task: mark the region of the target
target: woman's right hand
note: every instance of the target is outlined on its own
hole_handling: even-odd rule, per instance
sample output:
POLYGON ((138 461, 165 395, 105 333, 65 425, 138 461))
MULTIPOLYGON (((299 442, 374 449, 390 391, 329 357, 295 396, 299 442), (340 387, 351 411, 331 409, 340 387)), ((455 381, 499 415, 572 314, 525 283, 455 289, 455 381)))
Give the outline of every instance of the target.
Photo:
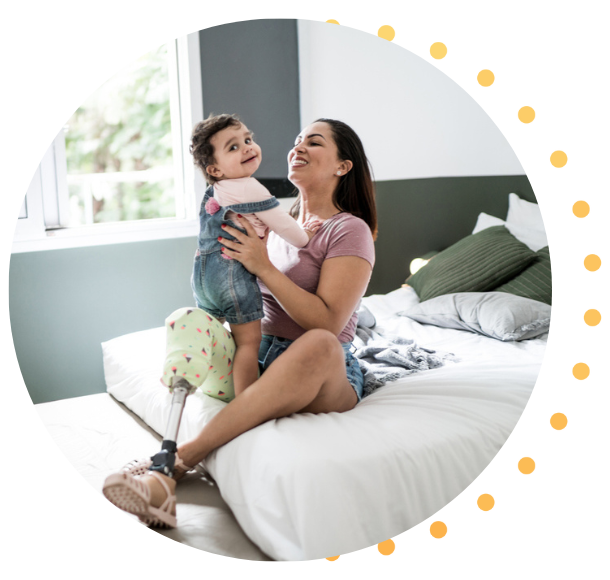
POLYGON ((269 232, 261 239, 257 234, 252 225, 247 219, 238 220, 240 225, 246 230, 247 234, 242 233, 241 231, 224 224, 221 226, 224 231, 234 237, 237 241, 232 241, 227 238, 220 237, 219 242, 224 246, 222 249, 223 257, 238 260, 251 273, 260 278, 264 272, 273 268, 267 252, 266 244, 269 232))

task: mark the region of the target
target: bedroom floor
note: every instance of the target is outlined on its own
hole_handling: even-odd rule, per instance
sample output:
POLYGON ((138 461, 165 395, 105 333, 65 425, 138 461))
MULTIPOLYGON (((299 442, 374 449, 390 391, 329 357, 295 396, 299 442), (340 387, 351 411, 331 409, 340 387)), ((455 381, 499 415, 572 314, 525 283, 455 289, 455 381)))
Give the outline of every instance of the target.
MULTIPOLYGON (((105 477, 131 460, 151 454, 160 448, 161 437, 124 406, 106 393, 35 405, 38 413, 53 439, 76 469, 100 493, 105 477), (112 432, 108 431, 108 425, 112 425, 112 432)), ((216 486, 208 483, 197 474, 189 474, 177 488, 177 507, 178 529, 155 531, 171 539, 214 554, 249 560, 271 560, 244 533, 216 486)))

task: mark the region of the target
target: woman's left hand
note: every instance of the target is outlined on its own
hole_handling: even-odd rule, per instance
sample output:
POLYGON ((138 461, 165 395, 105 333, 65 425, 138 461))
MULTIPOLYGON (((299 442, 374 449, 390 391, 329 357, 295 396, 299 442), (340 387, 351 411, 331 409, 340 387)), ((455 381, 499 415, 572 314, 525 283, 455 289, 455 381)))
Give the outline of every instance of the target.
POLYGON ((259 278, 266 270, 273 267, 269 259, 267 251, 266 244, 268 231, 263 239, 259 238, 250 222, 243 217, 239 222, 246 231, 247 235, 230 226, 226 225, 221 226, 224 232, 236 238, 235 242, 223 237, 218 239, 224 246, 222 250, 223 255, 236 260, 243 264, 248 271, 259 278))

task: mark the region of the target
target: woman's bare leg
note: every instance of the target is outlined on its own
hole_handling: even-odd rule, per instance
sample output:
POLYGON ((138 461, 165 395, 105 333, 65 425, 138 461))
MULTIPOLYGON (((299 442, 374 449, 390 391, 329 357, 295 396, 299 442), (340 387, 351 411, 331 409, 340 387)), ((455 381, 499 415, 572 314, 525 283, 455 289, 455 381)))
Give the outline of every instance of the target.
POLYGON ((265 372, 258 380, 232 401, 209 422, 195 439, 180 446, 178 450, 181 459, 188 465, 195 465, 204 459, 210 452, 245 432, 268 420, 285 416, 301 411, 316 413, 348 410, 354 407, 357 401, 356 393, 348 381, 346 375, 344 351, 336 337, 327 330, 310 330, 294 342, 265 372))
MULTIPOLYGON (((271 419, 286 416, 300 411, 313 413, 340 412, 352 409, 357 402, 357 395, 347 379, 345 365, 345 357, 343 349, 335 336, 326 330, 317 329, 309 331, 295 341, 277 360, 273 362, 261 377, 220 411, 202 430, 196 438, 179 446, 178 453, 186 465, 193 466, 202 461, 210 452, 249 430, 271 419)), ((153 505, 159 505, 165 498, 165 493, 158 481, 150 476, 143 476, 151 488, 153 505)))

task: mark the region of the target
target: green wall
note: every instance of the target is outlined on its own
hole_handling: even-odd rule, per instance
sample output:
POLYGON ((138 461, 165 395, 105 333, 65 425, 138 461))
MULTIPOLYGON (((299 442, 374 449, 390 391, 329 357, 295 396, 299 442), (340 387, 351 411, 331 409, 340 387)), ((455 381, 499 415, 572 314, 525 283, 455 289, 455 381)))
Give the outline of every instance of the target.
POLYGON ((196 237, 13 254, 10 265, 9 292, 11 326, 16 353, 23 377, 33 402, 38 403, 91 394, 105 391, 102 361, 101 342, 131 332, 162 326, 166 316, 177 308, 193 304, 190 280, 192 261, 196 247, 196 237))
POLYGON ((506 220, 508 208, 508 194, 512 192, 531 202, 537 202, 528 179, 526 175, 447 177, 376 182, 376 194, 379 231, 375 246, 377 262, 366 294, 383 294, 399 288, 408 276, 410 261, 433 251, 442 251, 471 233, 476 223, 479 213, 483 212, 506 220))

